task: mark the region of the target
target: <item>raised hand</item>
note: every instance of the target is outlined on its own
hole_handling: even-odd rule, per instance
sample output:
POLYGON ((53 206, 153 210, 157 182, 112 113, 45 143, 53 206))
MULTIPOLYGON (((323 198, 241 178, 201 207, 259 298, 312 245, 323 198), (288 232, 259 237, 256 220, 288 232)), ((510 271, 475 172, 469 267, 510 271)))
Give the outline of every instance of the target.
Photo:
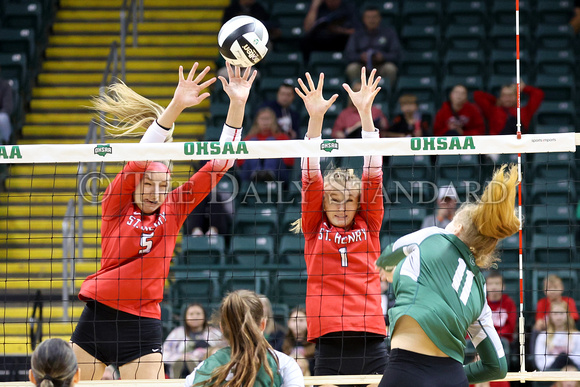
POLYGON ((381 79, 380 76, 375 79, 376 69, 373 68, 367 82, 366 75, 366 70, 363 65, 361 72, 361 87, 360 91, 356 92, 353 91, 347 83, 342 85, 349 95, 354 105, 360 113, 365 112, 370 112, 373 103, 376 96, 381 89, 378 85, 381 79))
POLYGON ((208 87, 216 81, 215 77, 201 83, 210 70, 209 65, 194 78, 197 69, 199 64, 196 61, 185 80, 182 66, 179 67, 179 82, 174 94, 173 101, 175 103, 182 108, 190 107, 197 105, 210 95, 208 92, 200 94, 200 92, 208 87))
POLYGON ((242 76, 240 68, 236 66, 232 66, 226 61, 226 65, 229 81, 222 76, 218 77, 222 83, 224 90, 232 102, 236 101, 245 103, 248 100, 251 87, 257 75, 257 71, 252 69, 251 67, 246 68, 242 76))
POLYGON ((338 94, 334 94, 329 100, 324 99, 322 92, 324 80, 324 74, 320 72, 318 84, 316 87, 309 73, 306 73, 306 78, 308 85, 308 87, 299 77, 298 82, 301 88, 295 88, 295 92, 300 96, 304 102, 306 108, 311 118, 316 117, 322 117, 338 97, 338 94))

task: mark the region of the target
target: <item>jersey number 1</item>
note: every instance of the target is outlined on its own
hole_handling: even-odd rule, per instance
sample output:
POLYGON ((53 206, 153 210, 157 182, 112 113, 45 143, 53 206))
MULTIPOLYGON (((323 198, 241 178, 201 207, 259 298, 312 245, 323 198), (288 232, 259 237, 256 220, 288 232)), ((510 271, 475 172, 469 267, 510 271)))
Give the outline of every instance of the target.
POLYGON ((474 275, 469 269, 468 271, 464 259, 458 258, 458 266, 455 272, 453 279, 452 286, 455 291, 459 294, 459 288, 463 279, 465 274, 465 281, 460 295, 460 299, 464 305, 466 305, 470 294, 473 283, 474 275))
POLYGON ((152 240, 151 239, 154 235, 154 233, 143 233, 141 236, 140 246, 143 248, 139 250, 139 254, 146 254, 150 252, 152 248, 153 244, 152 240))

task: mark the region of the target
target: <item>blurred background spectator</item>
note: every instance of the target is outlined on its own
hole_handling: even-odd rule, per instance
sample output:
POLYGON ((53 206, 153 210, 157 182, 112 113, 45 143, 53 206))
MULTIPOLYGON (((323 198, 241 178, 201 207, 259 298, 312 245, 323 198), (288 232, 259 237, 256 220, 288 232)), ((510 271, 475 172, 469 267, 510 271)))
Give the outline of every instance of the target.
MULTIPOLYGON (((331 135, 334 138, 360 138, 362 128, 358 111, 354 106, 350 98, 348 98, 347 106, 340 112, 334 124, 331 135)), ((378 107, 372 106, 372 114, 375 126, 379 131, 384 132, 388 127, 388 123, 387 119, 381 110, 378 107)), ((359 91, 361 87, 361 81, 356 81, 352 83, 351 87, 353 91, 359 91)))
POLYGON ((388 129, 384 131, 382 137, 419 137, 429 135, 430 129, 430 120, 428 116, 421 113, 419 110, 416 95, 404 94, 399 97, 399 102, 401 113, 396 116, 392 121, 388 129))
POLYGON ((546 277, 544 281, 544 292, 546 297, 540 299, 536 306, 536 319, 534 327, 534 330, 539 331, 546 331, 546 318, 548 313, 551 309, 551 304, 561 302, 568 304, 568 310, 573 320, 578 321, 579 316, 574 299, 563 295, 564 289, 564 285, 562 280, 559 276, 552 274, 546 277))
POLYGON ((492 270, 487 274, 486 281, 487 301, 492 311, 492 317, 494 326, 500 337, 507 357, 509 356, 510 350, 510 346, 513 341, 517 322, 517 311, 515 303, 510 296, 504 293, 504 283, 502 274, 498 271, 492 270))
POLYGON ((223 235, 228 234, 231 230, 232 219, 233 217, 231 211, 225 203, 228 198, 222 197, 219 192, 215 192, 208 195, 197 205, 187 218, 184 224, 184 231, 185 235, 192 235, 196 236, 207 235, 223 235))
POLYGON ((366 66, 368 75, 373 68, 377 69, 380 76, 390 81, 390 85, 394 85, 396 79, 398 67, 402 54, 401 47, 396 30, 390 26, 384 26, 380 24, 382 20, 379 8, 375 6, 367 6, 364 11, 362 17, 363 28, 357 30, 350 36, 346 45, 344 56, 348 64, 346 70, 347 77, 350 83, 360 78, 361 67, 366 66))
POLYGON ((421 228, 436 226, 436 227, 445 228, 452 220, 456 212, 459 199, 456 189, 451 185, 449 186, 445 186, 439 187, 438 192, 435 211, 434 214, 428 215, 424 218, 422 223, 421 228))
POLYGON ((306 313, 304 308, 297 307, 292 310, 291 311, 288 318, 288 331, 283 346, 283 352, 294 358, 298 363, 303 372, 304 376, 310 376, 314 370, 314 360, 315 344, 307 341, 307 330, 306 313))
POLYGON ((259 106, 258 110, 264 107, 268 107, 274 111, 277 118, 277 122, 280 129, 292 139, 300 138, 300 118, 299 114, 292 106, 295 96, 294 86, 289 83, 282 83, 278 89, 275 100, 266 101, 259 106))
MULTIPOLYGON (((480 108, 487 122, 489 135, 510 134, 516 134, 516 128, 517 84, 502 86, 499 98, 497 98, 492 94, 481 91, 474 91, 474 101, 480 108)), ((544 97, 544 92, 538 88, 526 84, 522 81, 520 86, 523 94, 527 95, 528 101, 526 105, 521 107, 520 111, 521 115, 522 133, 527 133, 530 124, 532 120, 533 116, 540 106, 544 97)))
POLYGON ((270 300, 264 295, 258 295, 264 309, 264 316, 268 318, 264 332, 264 336, 271 346, 276 350, 282 352, 283 350, 283 344, 285 339, 286 333, 286 329, 275 321, 273 310, 270 300))
POLYGON ((458 84, 453 87, 449 94, 449 101, 444 102, 442 106, 436 115, 433 127, 433 136, 462 136, 485 135, 485 124, 481 112, 477 106, 468 101, 468 93, 467 89, 464 85, 458 84))
POLYGON ((8 81, 2 78, 1 68, 0 70, 0 141, 4 144, 8 144, 11 142, 11 138, 13 131, 10 116, 13 110, 13 94, 12 88, 8 81))

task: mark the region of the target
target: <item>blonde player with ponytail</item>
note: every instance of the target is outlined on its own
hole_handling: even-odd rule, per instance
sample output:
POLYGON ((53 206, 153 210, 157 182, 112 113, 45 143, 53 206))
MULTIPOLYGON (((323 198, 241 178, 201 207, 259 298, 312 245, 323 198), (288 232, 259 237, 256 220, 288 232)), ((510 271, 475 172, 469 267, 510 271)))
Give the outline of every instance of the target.
MULTIPOLYGON (((122 379, 164 379, 162 363, 162 337, 160 303, 163 298, 164 287, 180 228, 190 212, 213 189, 235 160, 214 160, 207 163, 185 183, 171 191, 170 166, 166 161, 129 162, 108 186, 103 196, 101 233, 102 255, 100 270, 86 278, 78 295, 86 304, 71 339, 83 379, 101 379, 106 366, 112 364, 118 367, 122 379)), ((119 121, 108 125, 111 133, 123 135, 138 135, 146 128, 141 143, 160 143, 170 140, 174 122, 184 109, 198 104, 210 95, 201 91, 215 82, 215 77, 203 82, 210 69, 206 68, 195 76, 199 64, 195 63, 186 79, 183 74, 183 68, 179 67, 179 82, 172 100, 165 109, 139 95, 123 84, 117 84, 109 90, 110 96, 95 101, 94 107, 119 121)), ((240 141, 245 107, 256 72, 248 68, 242 76, 239 69, 227 65, 229 81, 220 76, 224 90, 231 99, 220 142, 240 141)))
POLYGON ((504 165, 495 172, 479 201, 462 205, 447 228, 430 227, 402 237, 384 250, 377 262, 383 278, 393 282, 396 304, 389 312, 391 336, 391 350, 389 362, 380 386, 385 387, 425 386, 442 387, 467 387, 469 383, 478 383, 505 377, 507 370, 507 364, 501 341, 494 327, 491 311, 486 300, 485 279, 480 270, 492 267, 499 259, 495 251, 498 241, 517 232, 520 226, 520 221, 514 209, 518 172, 517 167, 504 165), (479 361, 463 366, 466 333, 470 335, 480 357, 479 361))
POLYGON ((302 372, 296 361, 283 353, 275 350, 270 346, 263 333, 269 317, 264 315, 264 309, 260 300, 254 292, 247 290, 239 290, 228 294, 222 301, 219 314, 220 327, 229 346, 218 351, 203 362, 186 378, 185 387, 221 386, 228 387, 249 387, 253 386, 268 387, 304 387, 304 382, 302 372))

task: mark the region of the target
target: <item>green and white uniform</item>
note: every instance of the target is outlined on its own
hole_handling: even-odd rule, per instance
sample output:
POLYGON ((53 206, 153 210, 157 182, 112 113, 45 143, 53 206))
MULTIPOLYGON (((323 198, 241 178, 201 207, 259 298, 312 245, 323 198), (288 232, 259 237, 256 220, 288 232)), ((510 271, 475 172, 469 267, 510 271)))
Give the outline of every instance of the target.
POLYGON ((393 279, 393 288, 397 303, 389 311, 390 329, 392 333, 399 318, 406 314, 416 320, 435 345, 449 357, 463 364, 466 332, 468 332, 480 356, 480 361, 466 365, 464 369, 470 383, 474 383, 503 378, 507 370, 507 363, 501 342, 493 324, 491 311, 486 300, 485 279, 467 245, 454 235, 439 227, 430 227, 402 237, 384 250, 377 262, 378 267, 394 268, 393 279))
MULTIPOLYGON (((272 385, 272 381, 262 365, 259 370, 254 386, 261 387, 304 387, 304 380, 302 372, 297 362, 292 358, 285 354, 275 350, 271 349, 268 354, 267 358, 269 365, 273 372, 274 380, 272 385)), ((190 387, 198 383, 209 380, 214 369, 227 364, 231 358, 231 347, 226 347, 221 349, 197 366, 195 370, 187 377, 185 382, 184 387, 190 387)), ((234 377, 231 373, 225 380, 230 380, 234 377)))

